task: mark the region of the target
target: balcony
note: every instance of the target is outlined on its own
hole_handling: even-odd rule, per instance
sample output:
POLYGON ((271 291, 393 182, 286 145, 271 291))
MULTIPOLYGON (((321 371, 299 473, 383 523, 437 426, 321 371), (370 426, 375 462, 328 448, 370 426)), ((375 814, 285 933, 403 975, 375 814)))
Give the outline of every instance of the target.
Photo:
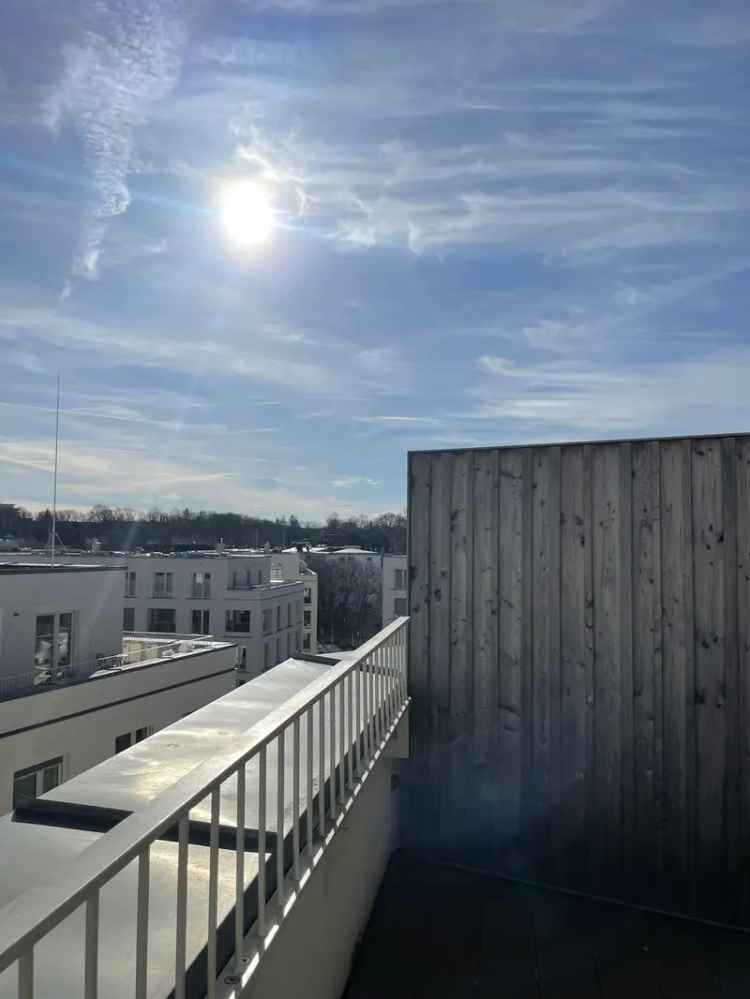
MULTIPOLYGON (((48 793, 1 822, 4 859, 26 873, 0 884, 0 995, 83 995, 87 997, 238 995, 255 985, 295 911, 306 921, 320 891, 326 867, 342 865, 356 841, 386 857, 390 838, 382 817, 390 813, 392 753, 403 753, 406 688, 406 621, 402 619, 342 660, 290 660, 199 711, 48 793)), ((368 874, 371 894, 378 881, 368 874)))
POLYGON ((148 633, 141 633, 136 635, 123 636, 121 652, 88 660, 78 660, 63 666, 39 666, 29 671, 0 676, 0 702, 11 699, 63 688, 84 682, 97 675, 130 666, 200 650, 201 642, 194 641, 194 636, 186 636, 175 639, 160 639, 148 633))

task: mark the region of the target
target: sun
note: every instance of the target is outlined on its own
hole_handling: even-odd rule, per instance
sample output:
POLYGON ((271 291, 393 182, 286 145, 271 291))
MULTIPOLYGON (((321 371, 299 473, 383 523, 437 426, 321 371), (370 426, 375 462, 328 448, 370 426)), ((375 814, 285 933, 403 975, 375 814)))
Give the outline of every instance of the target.
POLYGON ((220 215, 223 225, 229 237, 240 246, 249 247, 260 245, 269 238, 275 226, 275 214, 269 193, 260 185, 248 180, 241 180, 226 184, 219 194, 220 215))

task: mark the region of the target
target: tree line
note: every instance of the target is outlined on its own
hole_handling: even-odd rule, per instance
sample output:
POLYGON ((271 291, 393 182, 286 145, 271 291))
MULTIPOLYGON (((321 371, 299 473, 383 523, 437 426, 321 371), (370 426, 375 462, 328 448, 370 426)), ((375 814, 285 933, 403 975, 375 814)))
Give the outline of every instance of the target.
MULTIPOLYGON (((285 547, 296 543, 323 544, 335 546, 357 546, 387 553, 406 552, 406 519, 404 513, 386 513, 376 516, 341 517, 335 513, 330 514, 323 524, 307 521, 303 522, 293 515, 270 519, 229 512, 199 511, 173 509, 169 512, 154 508, 146 512, 97 504, 87 511, 68 509, 58 510, 56 534, 65 547, 87 549, 96 539, 104 549, 129 551, 140 550, 189 550, 195 548, 212 548, 221 541, 228 547, 261 547, 268 543, 273 547, 285 547)), ((34 514, 14 504, 0 502, 0 538, 14 538, 20 546, 45 546, 49 541, 52 523, 51 510, 44 510, 34 514)))

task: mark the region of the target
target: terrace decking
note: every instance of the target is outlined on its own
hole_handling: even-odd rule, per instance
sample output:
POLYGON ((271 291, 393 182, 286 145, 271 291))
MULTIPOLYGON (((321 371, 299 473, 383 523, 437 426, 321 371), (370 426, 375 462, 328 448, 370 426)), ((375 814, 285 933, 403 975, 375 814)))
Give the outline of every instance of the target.
POLYGON ((540 999, 739 999, 750 995, 750 937, 745 933, 540 888, 428 863, 404 851, 393 855, 355 961, 344 999, 540 999))

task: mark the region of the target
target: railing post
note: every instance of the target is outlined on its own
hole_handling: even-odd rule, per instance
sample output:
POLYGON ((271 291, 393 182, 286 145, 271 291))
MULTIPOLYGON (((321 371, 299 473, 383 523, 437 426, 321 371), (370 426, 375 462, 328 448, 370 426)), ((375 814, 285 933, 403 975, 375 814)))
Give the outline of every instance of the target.
POLYGON ((358 780, 361 775, 360 742, 362 736, 361 727, 361 713, 362 715, 361 694, 362 687, 361 678, 361 665, 356 665, 353 671, 355 686, 355 750, 355 775, 358 780))
POLYGON ((319 828, 321 839, 325 842, 325 814, 326 810, 325 795, 325 698, 323 694, 318 701, 319 719, 319 746, 318 750, 319 760, 319 785, 318 794, 319 816, 319 828))
POLYGON ((217 920, 218 898, 218 857, 219 835, 220 799, 220 787, 212 789, 211 798, 211 818, 209 848, 208 938, 207 943, 207 976, 206 991, 207 999, 215 999, 216 991, 217 963, 217 920))
POLYGON ((97 999, 98 993, 98 957, 99 935, 99 889, 95 888, 87 900, 85 912, 85 954, 84 977, 84 999, 97 999))
POLYGON ((135 999, 147 999, 148 943, 149 890, 150 872, 150 845, 147 845, 138 857, 138 884, 137 899, 135 999))
POLYGON ((277 796, 276 843, 276 866, 278 898, 283 907, 285 899, 284 864, 284 805, 285 787, 284 783, 285 749, 285 735, 286 729, 282 729, 277 738, 277 796))
POLYGON ((292 835, 293 843, 293 859, 294 877, 298 882, 300 877, 300 831, 299 826, 300 814, 300 722, 298 717, 293 720, 293 831, 292 835))
POLYGON ((353 698, 354 676, 352 671, 346 677, 347 688, 348 726, 347 778, 347 783, 349 788, 353 787, 354 779, 354 758, 353 760, 355 738, 354 727, 354 711, 353 698))
POLYGON ((388 706, 387 711, 388 729, 392 724, 395 711, 395 661, 393 640, 389 639, 386 645, 387 675, 387 698, 388 706))
POLYGON ((374 655, 375 665, 375 712, 374 719, 376 738, 376 746, 379 747, 382 741, 382 646, 376 650, 374 655))
POLYGON ((18 995, 19 999, 33 999, 34 993, 34 955, 33 946, 31 946, 19 957, 18 964, 18 995))
POLYGON ((236 820, 237 824, 236 835, 235 906, 235 966, 238 973, 242 970, 242 964, 244 944, 244 893, 245 825, 246 765, 243 761, 237 767, 237 807, 236 820))
POLYGON ((266 816, 267 794, 267 748, 264 744, 259 751, 258 818, 258 868, 257 883, 258 887, 257 908, 258 913, 257 920, 258 935, 262 940, 265 935, 266 877, 266 816))
POLYGON ((185 999, 186 930, 187 926, 187 898, 188 886, 187 882, 189 813, 179 819, 178 828, 177 898, 176 905, 175 981, 174 999, 185 999))
POLYGON ((329 814, 332 822, 335 826, 336 812, 336 704, 336 699, 335 695, 336 689, 335 685, 329 689, 329 710, 330 732, 330 772, 329 795, 330 810, 329 814))
POLYGON ((307 778, 306 795, 307 849, 310 860, 314 855, 313 833, 313 812, 314 802, 313 779, 313 709, 311 705, 306 714, 306 721, 307 757, 306 762, 307 778))
POLYGON ((363 746, 364 764, 366 770, 368 766, 370 757, 370 687, 369 660, 366 659, 361 665, 362 675, 363 699, 363 746))
POLYGON ((339 792, 339 804, 343 807, 345 803, 345 704, 346 683, 344 677, 339 683, 338 687, 339 695, 339 780, 338 784, 339 792))

